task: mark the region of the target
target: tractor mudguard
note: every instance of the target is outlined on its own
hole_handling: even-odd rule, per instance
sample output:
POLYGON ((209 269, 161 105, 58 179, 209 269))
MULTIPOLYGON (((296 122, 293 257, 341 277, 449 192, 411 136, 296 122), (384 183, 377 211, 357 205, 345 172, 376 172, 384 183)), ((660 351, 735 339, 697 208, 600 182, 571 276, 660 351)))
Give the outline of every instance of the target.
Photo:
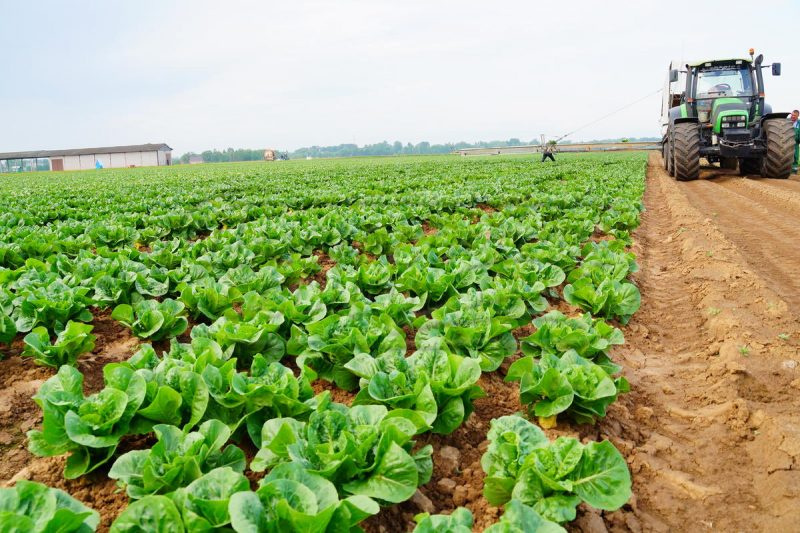
POLYGON ((771 112, 773 113, 768 113, 761 117, 760 121, 762 128, 765 121, 769 120, 778 119, 786 119, 791 114, 787 112, 771 112))

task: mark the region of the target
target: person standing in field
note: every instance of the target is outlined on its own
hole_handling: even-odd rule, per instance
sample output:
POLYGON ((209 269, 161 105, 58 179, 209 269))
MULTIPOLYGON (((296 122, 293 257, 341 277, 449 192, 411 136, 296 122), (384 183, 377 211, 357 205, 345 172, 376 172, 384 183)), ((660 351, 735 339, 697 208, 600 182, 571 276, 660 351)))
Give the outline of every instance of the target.
POLYGON ((792 170, 793 174, 798 172, 798 166, 800 163, 800 110, 795 109, 790 115, 789 120, 792 122, 794 134, 795 146, 794 157, 792 170))
POLYGON ((555 148, 554 144, 546 143, 543 147, 542 162, 549 158, 551 160, 555 162, 554 154, 555 148))

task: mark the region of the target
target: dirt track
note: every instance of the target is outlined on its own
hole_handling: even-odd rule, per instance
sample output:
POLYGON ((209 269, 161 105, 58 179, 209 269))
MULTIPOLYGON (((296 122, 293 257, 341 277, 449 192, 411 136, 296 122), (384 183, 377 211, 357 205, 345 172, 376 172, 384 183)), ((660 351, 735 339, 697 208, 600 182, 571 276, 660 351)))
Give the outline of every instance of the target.
POLYGON ((604 424, 605 432, 627 450, 635 485, 633 508, 611 524, 612 529, 656 531, 797 531, 800 526, 800 369, 798 365, 800 284, 793 272, 800 258, 796 245, 800 230, 800 183, 745 179, 704 171, 705 180, 677 184, 661 168, 658 154, 650 159, 643 223, 637 232, 635 247, 642 270, 634 277, 642 292, 642 307, 626 331, 626 346, 618 353, 634 388, 624 404, 604 424))

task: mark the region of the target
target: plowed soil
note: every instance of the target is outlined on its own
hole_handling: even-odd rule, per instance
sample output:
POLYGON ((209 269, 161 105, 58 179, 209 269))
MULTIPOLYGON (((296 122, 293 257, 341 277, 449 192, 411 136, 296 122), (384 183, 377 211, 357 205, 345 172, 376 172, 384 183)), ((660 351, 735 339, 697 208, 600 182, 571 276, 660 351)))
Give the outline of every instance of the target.
MULTIPOLYGON (((662 171, 658 154, 651 155, 642 224, 633 237, 640 270, 633 279, 642 292, 642 308, 623 329, 627 343, 612 353, 632 384, 632 391, 611 407, 608 417, 595 426, 576 426, 560 422, 548 435, 571 434, 586 440, 608 438, 625 454, 633 474, 634 496, 622 510, 608 514, 582 508, 569 529, 577 532, 649 531, 800 531, 800 276, 794 274, 800 263, 800 182, 796 176, 787 181, 746 179, 706 169, 698 182, 677 183, 662 171)), ((516 384, 502 381, 507 363, 497 372, 481 377, 487 397, 475 401, 475 414, 451 436, 426 435, 419 438, 419 445, 434 445, 434 476, 411 501, 384 510, 365 524, 369 532, 398 532, 413 529, 413 516, 420 512, 448 512, 462 504, 474 512, 477 532, 497 519, 501 512, 483 500, 480 458, 487 445, 485 438, 492 418, 521 411, 516 384)), ((81 480, 65 481, 61 475, 64 458, 34 459, 26 450, 25 432, 41 423, 40 413, 30 397, 53 372, 17 356, 21 347, 17 341, 0 365, 0 486, 18 479, 33 479, 61 487, 102 513, 104 531, 127 502, 101 469, 81 480)), ((98 344, 93 354, 80 361, 88 392, 102 386, 101 364, 130 356, 139 344, 107 316, 98 315, 94 321, 98 344)), ((124 442, 124 448, 145 446, 146 442, 124 442)), ((518 337, 530 334, 530 328, 516 332, 518 337)), ((570 312, 562 300, 557 308, 570 312)))

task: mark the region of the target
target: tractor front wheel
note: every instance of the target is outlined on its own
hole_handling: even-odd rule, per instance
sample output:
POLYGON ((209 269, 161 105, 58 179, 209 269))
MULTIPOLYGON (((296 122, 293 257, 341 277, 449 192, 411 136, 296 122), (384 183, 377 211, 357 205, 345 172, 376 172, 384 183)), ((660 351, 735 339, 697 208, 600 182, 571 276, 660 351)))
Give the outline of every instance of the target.
POLYGON ((674 173, 677 180, 682 181, 696 180, 699 176, 700 172, 700 133, 697 123, 685 122, 673 125, 672 140, 673 161, 674 173))
POLYGON ((791 173, 794 153, 794 134, 791 122, 783 119, 773 119, 765 122, 764 128, 767 144, 767 151, 761 161, 761 175, 766 178, 787 179, 791 173))

